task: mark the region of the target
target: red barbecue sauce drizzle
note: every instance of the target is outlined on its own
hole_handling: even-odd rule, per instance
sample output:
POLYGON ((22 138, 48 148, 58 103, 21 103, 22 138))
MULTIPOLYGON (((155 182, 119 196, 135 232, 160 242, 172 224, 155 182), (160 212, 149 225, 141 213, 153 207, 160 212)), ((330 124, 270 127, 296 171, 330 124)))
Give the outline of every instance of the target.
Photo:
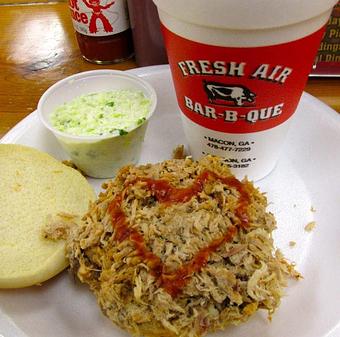
MULTIPOLYGON (((115 231, 115 240, 121 242, 128 239, 133 243, 138 255, 148 266, 153 276, 157 278, 160 285, 165 290, 173 297, 177 296, 188 282, 193 274, 199 271, 208 262, 209 256, 219 248, 223 244, 227 242, 231 242, 238 231, 236 226, 230 226, 224 236, 218 239, 214 240, 207 246, 198 251, 191 261, 187 262, 175 271, 170 273, 167 273, 161 259, 146 247, 143 236, 136 230, 130 227, 121 206, 123 199, 123 191, 113 199, 108 208, 115 231)), ((240 181, 233 177, 223 177, 209 170, 206 170, 199 175, 191 186, 184 188, 177 188, 173 186, 166 180, 159 180, 148 178, 138 178, 128 184, 130 186, 140 181, 146 183, 146 187, 157 200, 158 202, 163 203, 168 206, 174 203, 182 203, 187 201, 198 194, 202 191, 206 182, 211 179, 220 181, 226 185, 234 188, 238 191, 239 195, 238 205, 235 212, 238 218, 240 227, 245 228, 248 226, 247 206, 250 204, 250 196, 245 186, 240 181)))

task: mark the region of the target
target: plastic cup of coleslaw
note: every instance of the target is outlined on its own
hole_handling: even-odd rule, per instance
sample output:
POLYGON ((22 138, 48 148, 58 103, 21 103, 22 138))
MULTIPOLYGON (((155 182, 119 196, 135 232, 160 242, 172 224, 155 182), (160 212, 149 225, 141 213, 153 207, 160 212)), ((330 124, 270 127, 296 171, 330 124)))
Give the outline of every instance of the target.
POLYGON ((143 141, 148 122, 156 107, 157 99, 155 91, 150 84, 137 76, 123 71, 113 70, 95 70, 75 74, 56 83, 43 94, 38 103, 38 115, 42 123, 52 132, 71 159, 73 163, 87 175, 96 178, 109 178, 114 176, 119 168, 125 165, 138 163, 143 141))
POLYGON ((224 158, 226 163, 239 178, 246 175, 253 180, 258 180, 270 173, 277 163, 291 120, 300 99, 322 37, 325 25, 337 0, 210 0, 153 0, 158 8, 166 48, 184 128, 190 151, 195 159, 207 153, 218 155, 224 158))

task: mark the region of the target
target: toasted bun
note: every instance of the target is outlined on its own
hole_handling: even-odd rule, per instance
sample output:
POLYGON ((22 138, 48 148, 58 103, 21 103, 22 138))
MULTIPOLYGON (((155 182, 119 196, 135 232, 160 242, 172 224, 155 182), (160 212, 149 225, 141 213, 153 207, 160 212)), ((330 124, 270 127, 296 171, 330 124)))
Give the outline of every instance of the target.
POLYGON ((68 265, 64 250, 65 243, 61 241, 55 242, 43 239, 41 232, 50 217, 62 212, 67 213, 81 215, 87 210, 90 201, 94 200, 95 194, 92 188, 81 174, 75 170, 64 165, 49 155, 29 147, 11 144, 0 144, 0 288, 19 288, 38 284, 52 277, 61 271, 68 265))

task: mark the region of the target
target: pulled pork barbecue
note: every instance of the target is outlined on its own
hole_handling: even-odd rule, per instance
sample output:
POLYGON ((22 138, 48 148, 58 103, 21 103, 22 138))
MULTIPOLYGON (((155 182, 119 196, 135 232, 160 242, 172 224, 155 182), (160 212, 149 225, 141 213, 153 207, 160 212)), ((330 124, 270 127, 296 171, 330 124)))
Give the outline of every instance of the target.
POLYGON ((270 318, 278 306, 289 276, 300 278, 293 266, 287 262, 279 251, 274 249, 272 235, 275 225, 274 215, 266 212, 267 200, 250 182, 237 180, 219 158, 208 156, 197 162, 190 159, 170 160, 157 164, 141 166, 130 166, 122 168, 115 179, 106 184, 105 190, 83 219, 79 228, 75 226, 68 237, 67 252, 72 269, 79 279, 88 285, 96 296, 102 310, 114 323, 136 336, 154 337, 169 336, 196 337, 225 327, 230 324, 238 324, 245 321, 259 309, 267 310, 270 318))

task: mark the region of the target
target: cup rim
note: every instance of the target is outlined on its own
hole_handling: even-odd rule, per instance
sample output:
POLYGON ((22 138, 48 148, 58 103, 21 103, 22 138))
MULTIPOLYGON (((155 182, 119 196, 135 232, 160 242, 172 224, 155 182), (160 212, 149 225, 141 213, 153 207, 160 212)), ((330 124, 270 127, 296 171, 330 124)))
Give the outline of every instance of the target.
MULTIPOLYGON (((186 5, 190 10, 182 10, 183 5, 181 0, 174 0, 170 1, 164 0, 153 0, 158 10, 167 14, 182 23, 220 29, 237 30, 249 30, 253 31, 258 30, 278 28, 285 26, 289 26, 305 22, 329 12, 328 17, 337 0, 327 0, 319 1, 299 0, 299 7, 296 0, 268 0, 254 1, 255 8, 249 4, 253 2, 246 0, 229 0, 226 6, 226 1, 216 0, 212 1, 211 5, 206 7, 206 1, 202 0, 187 0, 186 5), (228 5, 229 10, 225 10, 228 5), (281 7, 285 11, 279 10, 281 7), (270 11, 271 15, 266 14, 270 11)), ((319 30, 322 25, 320 24, 319 30)))
POLYGON ((43 93, 38 102, 37 109, 38 117, 45 127, 50 130, 54 134, 68 139, 87 141, 98 141, 113 138, 121 136, 120 135, 118 130, 111 134, 103 135, 73 135, 56 129, 51 124, 43 113, 42 109, 48 96, 54 93, 53 92, 66 83, 70 81, 88 77, 93 77, 99 75, 104 75, 111 76, 128 78, 136 82, 140 85, 144 87, 149 94, 149 98, 151 102, 150 110, 144 122, 139 125, 127 130, 127 133, 137 129, 147 123, 152 116, 156 108, 157 102, 157 96, 154 88, 146 81, 139 76, 126 71, 106 69, 101 69, 99 70, 93 70, 76 73, 58 81, 51 86, 43 93))

